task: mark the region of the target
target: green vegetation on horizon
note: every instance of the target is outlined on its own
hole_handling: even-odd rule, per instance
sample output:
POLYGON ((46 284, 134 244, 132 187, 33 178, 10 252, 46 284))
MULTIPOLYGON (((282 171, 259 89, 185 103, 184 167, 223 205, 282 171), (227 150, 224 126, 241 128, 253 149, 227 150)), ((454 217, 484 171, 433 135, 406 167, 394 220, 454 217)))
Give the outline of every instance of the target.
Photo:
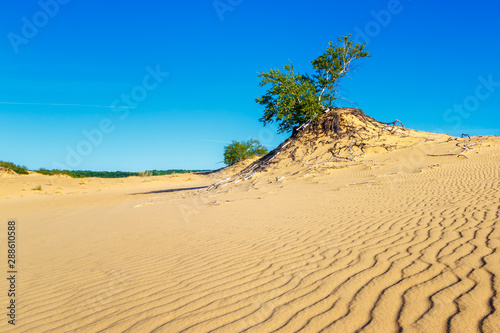
POLYGON ((57 174, 67 175, 73 178, 84 178, 88 177, 107 178, 124 178, 134 176, 157 176, 174 174, 179 173, 186 173, 207 171, 209 170, 184 170, 180 169, 164 170, 149 170, 145 172, 134 172, 112 171, 114 172, 102 171, 76 170, 75 171, 52 169, 54 170, 49 170, 41 168, 43 169, 35 170, 35 172, 45 175, 59 175, 57 174))
MULTIPOLYGON (((116 171, 112 172, 104 171, 75 170, 76 171, 54 169, 50 170, 43 168, 36 170, 30 170, 45 175, 66 175, 75 178, 97 177, 100 178, 123 178, 133 176, 157 176, 184 173, 199 172, 210 171, 208 170, 186 170, 180 169, 158 170, 150 170, 143 172, 130 172, 116 171)), ((0 161, 0 166, 13 171, 18 174, 29 174, 28 169, 24 166, 20 166, 10 162, 0 161)))

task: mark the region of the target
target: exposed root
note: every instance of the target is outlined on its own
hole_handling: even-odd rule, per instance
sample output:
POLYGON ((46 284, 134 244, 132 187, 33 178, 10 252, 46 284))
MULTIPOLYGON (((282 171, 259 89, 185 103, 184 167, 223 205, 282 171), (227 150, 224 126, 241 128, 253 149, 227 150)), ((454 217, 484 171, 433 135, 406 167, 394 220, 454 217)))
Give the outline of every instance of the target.
POLYGON ((471 147, 482 144, 482 141, 476 142, 477 143, 466 144, 466 140, 461 147, 459 143, 456 144, 456 146, 460 148, 462 151, 457 154, 456 153, 438 154, 427 154, 427 156, 435 156, 433 157, 440 156, 447 156, 466 157, 464 158, 468 159, 468 156, 465 155, 466 152, 475 151, 471 147))
MULTIPOLYGON (((316 163, 313 167, 330 162, 353 162, 359 157, 366 154, 369 140, 380 138, 386 133, 394 134, 398 128, 407 131, 403 123, 399 120, 388 123, 378 121, 367 115, 361 109, 347 108, 334 108, 326 110, 322 117, 314 121, 309 121, 294 129, 292 135, 275 149, 263 157, 248 166, 230 179, 212 185, 209 189, 250 179, 256 174, 266 170, 274 164, 288 158, 292 160, 287 165, 307 162, 307 156, 311 156, 321 145, 333 145, 327 151, 333 155, 325 162, 316 163), (288 145, 292 146, 285 149, 288 145)), ((317 162, 323 155, 311 159, 317 162)))
POLYGON ((407 130, 403 123, 397 119, 395 121, 388 123, 384 123, 382 124, 388 125, 392 125, 391 129, 390 130, 391 134, 392 132, 393 134, 398 127, 396 127, 396 124, 400 124, 402 129, 406 131, 407 130))

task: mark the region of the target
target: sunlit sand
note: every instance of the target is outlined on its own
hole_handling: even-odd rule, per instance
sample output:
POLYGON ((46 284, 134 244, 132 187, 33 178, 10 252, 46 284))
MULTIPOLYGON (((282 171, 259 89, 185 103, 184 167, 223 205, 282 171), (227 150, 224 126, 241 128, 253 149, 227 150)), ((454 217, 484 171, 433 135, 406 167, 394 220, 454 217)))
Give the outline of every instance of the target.
MULTIPOLYGON (((74 179, 62 176, 14 175, 3 171, 0 180, 0 220, 15 219, 18 224, 19 281, 18 319, 14 332, 123 332, 296 332, 485 332, 494 333, 500 330, 500 192, 500 137, 453 138, 449 136, 395 128, 367 140, 367 147, 356 146, 351 138, 343 138, 343 146, 352 148, 332 152, 333 139, 314 129, 291 141, 262 166, 248 161, 214 173, 118 179, 74 179)), ((2 319, 0 331, 12 330, 2 319)))

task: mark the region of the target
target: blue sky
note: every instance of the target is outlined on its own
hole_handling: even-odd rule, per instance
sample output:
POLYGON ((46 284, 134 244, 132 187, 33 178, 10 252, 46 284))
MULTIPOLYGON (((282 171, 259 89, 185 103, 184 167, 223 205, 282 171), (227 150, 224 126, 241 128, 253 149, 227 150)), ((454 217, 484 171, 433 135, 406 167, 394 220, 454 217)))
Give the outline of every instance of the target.
POLYGON ((500 135, 500 26, 497 21, 500 5, 492 1, 426 1, 422 0, 346 1, 319 0, 301 1, 220 0, 188 1, 162 1, 28 0, 3 2, 0 17, 0 159, 25 165, 32 169, 57 167, 71 169, 142 171, 148 169, 213 169, 222 167, 223 147, 233 140, 258 139, 272 149, 288 136, 277 135, 275 126, 264 126, 258 121, 264 110, 253 100, 266 91, 258 87, 258 72, 283 67, 290 59, 299 71, 311 72, 310 62, 325 50, 329 41, 350 33, 359 41, 366 42, 373 57, 363 61, 351 77, 343 82, 345 96, 368 114, 382 121, 400 120, 409 128, 453 134, 500 135))

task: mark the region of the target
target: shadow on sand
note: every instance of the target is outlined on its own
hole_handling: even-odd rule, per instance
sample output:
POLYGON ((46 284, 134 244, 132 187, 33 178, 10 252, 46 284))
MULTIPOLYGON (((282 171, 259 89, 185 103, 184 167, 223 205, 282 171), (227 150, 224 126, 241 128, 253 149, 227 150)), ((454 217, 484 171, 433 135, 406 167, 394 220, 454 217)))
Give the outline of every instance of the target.
POLYGON ((181 188, 170 189, 160 190, 144 192, 135 193, 129 194, 132 195, 137 195, 154 194, 165 193, 176 192, 194 190, 207 188, 209 186, 202 186, 200 187, 181 188))

